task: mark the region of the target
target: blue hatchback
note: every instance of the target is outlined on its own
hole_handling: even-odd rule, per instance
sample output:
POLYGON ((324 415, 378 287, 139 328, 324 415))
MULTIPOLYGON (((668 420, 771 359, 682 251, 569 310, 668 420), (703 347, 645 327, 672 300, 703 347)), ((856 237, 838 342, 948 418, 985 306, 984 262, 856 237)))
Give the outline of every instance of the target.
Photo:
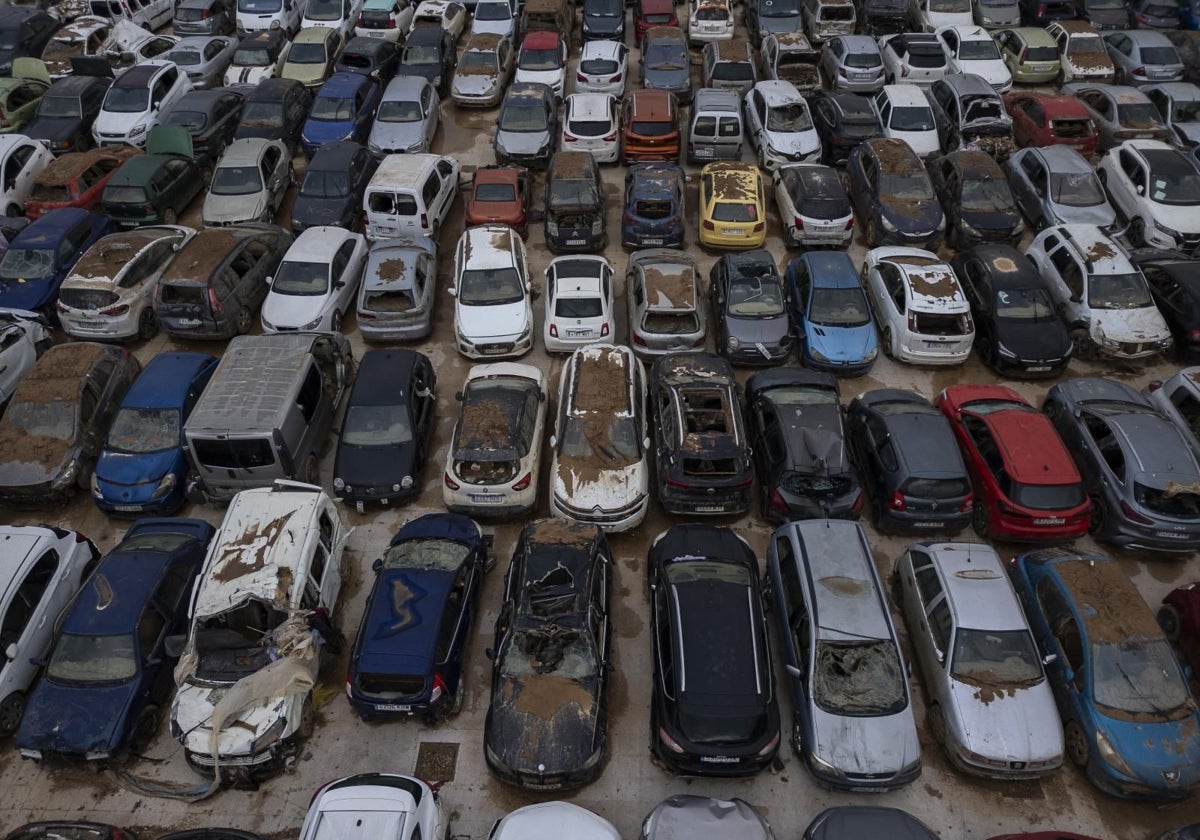
POLYGON ((22 757, 30 759, 64 758, 103 762, 144 745, 153 736, 173 688, 174 657, 167 653, 167 638, 186 630, 190 595, 216 529, 200 519, 140 519, 130 527, 121 543, 103 558, 64 613, 61 628, 42 675, 31 691, 15 741, 22 757))
POLYGON ((463 700, 462 669, 484 575, 490 563, 487 542, 476 522, 462 515, 434 513, 410 521, 395 535, 383 557, 375 561, 376 578, 359 628, 347 679, 347 693, 353 709, 364 719, 420 715, 430 722, 459 709, 463 700))
POLYGON ((785 277, 792 319, 797 328, 801 361, 807 367, 844 376, 860 376, 870 370, 878 354, 877 335, 872 311, 850 258, 844 251, 808 251, 789 262, 785 277))
POLYGON ((334 74, 324 83, 315 96, 302 131, 302 146, 306 157, 311 157, 317 148, 328 142, 350 140, 365 144, 375 112, 382 97, 379 83, 371 77, 349 72, 340 72, 334 74))
POLYGON ((0 308, 48 312, 55 303, 61 284, 80 257, 95 241, 107 234, 118 230, 116 223, 104 215, 78 208, 69 207, 52 210, 34 221, 16 235, 0 259, 0 308))
POLYGON ((1027 553, 1016 558, 1012 570, 1014 583, 1043 654, 1050 660, 1046 668, 1064 724, 1066 753, 1099 789, 1118 797, 1157 800, 1182 800, 1200 790, 1200 716, 1182 671, 1150 608, 1117 563, 1104 555, 1052 548, 1027 553))
POLYGON ((684 206, 685 202, 684 183, 685 177, 682 169, 675 163, 650 162, 630 164, 625 179, 625 197, 621 228, 622 245, 628 248, 665 247, 683 247, 685 236, 684 206))
POLYGON ((150 361, 128 391, 114 419, 94 471, 91 488, 93 498, 100 509, 110 514, 123 515, 172 514, 183 505, 188 466, 183 447, 182 427, 219 361, 206 353, 162 353, 150 361))

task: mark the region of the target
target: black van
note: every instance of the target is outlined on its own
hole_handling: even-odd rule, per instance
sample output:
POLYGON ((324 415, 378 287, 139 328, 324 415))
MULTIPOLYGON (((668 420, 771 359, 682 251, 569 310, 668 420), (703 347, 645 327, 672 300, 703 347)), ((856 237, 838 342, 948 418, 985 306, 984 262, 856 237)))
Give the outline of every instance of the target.
POLYGON ((599 168, 594 156, 588 152, 560 151, 552 157, 547 176, 545 191, 545 238, 547 246, 553 253, 576 252, 591 252, 604 247, 606 195, 599 168))

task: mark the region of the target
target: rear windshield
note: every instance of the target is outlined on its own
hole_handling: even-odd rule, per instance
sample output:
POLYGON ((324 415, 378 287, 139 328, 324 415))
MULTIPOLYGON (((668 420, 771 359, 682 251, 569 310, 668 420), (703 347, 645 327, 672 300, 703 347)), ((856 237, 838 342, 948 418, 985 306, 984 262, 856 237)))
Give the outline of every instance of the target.
POLYGON ((221 469, 251 469, 269 466, 275 464, 275 456, 269 441, 261 438, 253 438, 229 440, 200 439, 190 440, 191 450, 197 463, 207 467, 221 469))
POLYGON ((1143 47, 1140 52, 1141 56, 1141 60, 1144 64, 1155 65, 1170 65, 1180 63, 1178 54, 1173 47, 1165 46, 1167 47, 1143 47))
POLYGON ((646 137, 660 137, 668 135, 672 133, 676 130, 673 122, 633 122, 630 127, 631 132, 636 135, 646 137))
POLYGON ((1084 490, 1081 484, 1061 485, 1030 485, 1009 481, 1005 493, 1017 503, 1029 509, 1051 511, 1072 509, 1081 505, 1085 500, 1084 490))
POLYGON ((946 62, 945 54, 933 45, 923 46, 910 48, 907 57, 907 62, 911 67, 926 69, 945 67, 946 62))
POLYGON ((1024 62, 1048 62, 1058 60, 1058 52, 1056 48, 1052 46, 1034 46, 1026 49, 1024 62))
POLYGON ((742 133, 740 119, 733 117, 721 117, 700 115, 696 118, 692 132, 694 136, 732 138, 740 138, 742 133))
POLYGON ((713 206, 712 215, 714 220, 724 222, 737 222, 742 223, 759 221, 758 209, 755 204, 743 202, 718 202, 713 206))
POLYGON ((909 496, 922 499, 955 499, 964 497, 967 493, 967 484, 965 479, 941 479, 915 478, 909 480, 904 486, 903 492, 909 496))
POLYGON ((588 75, 611 75, 616 73, 619 67, 618 62, 607 59, 590 59, 581 62, 579 69, 581 73, 588 75))
POLYGON ((823 5, 819 7, 818 17, 821 22, 853 22, 855 18, 853 7, 848 5, 827 6, 823 5))
POLYGON ((719 62, 713 67, 712 78, 716 80, 741 82, 742 81, 754 81, 753 66, 748 62, 719 62))
POLYGON ((967 334, 971 329, 966 314, 951 314, 916 312, 912 312, 911 317, 914 323, 913 332, 923 335, 958 336, 967 334))
POLYGON ((403 193, 395 194, 387 192, 372 192, 368 198, 368 205, 370 212, 401 216, 416 216, 419 211, 415 196, 403 193))
POLYGON ((108 186, 104 191, 102 200, 106 204, 131 204, 148 203, 144 188, 135 186, 108 186))
POLYGON ((206 299, 206 286, 191 284, 185 285, 180 285, 165 283, 161 283, 158 288, 158 293, 160 302, 167 305, 182 304, 195 305, 204 303, 206 299))

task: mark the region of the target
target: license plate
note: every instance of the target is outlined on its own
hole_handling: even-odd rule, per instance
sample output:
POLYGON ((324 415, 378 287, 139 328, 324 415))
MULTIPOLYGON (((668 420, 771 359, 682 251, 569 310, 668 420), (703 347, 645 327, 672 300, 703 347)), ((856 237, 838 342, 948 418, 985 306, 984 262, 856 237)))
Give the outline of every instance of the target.
POLYGON ((469 497, 473 503, 480 504, 498 504, 503 502, 505 498, 504 495, 494 494, 469 494, 469 497))
POLYGON ((724 764, 733 764, 740 763, 740 759, 736 757, 718 756, 701 756, 699 760, 701 763, 724 764))
POLYGON ((378 38, 383 38, 385 33, 381 30, 366 30, 367 37, 378 38))
POLYGON ((914 527, 931 528, 935 528, 940 527, 942 523, 938 522, 928 521, 926 522, 920 522, 914 523, 914 527))
POLYGON ((701 513, 717 513, 725 511, 725 506, 721 505, 697 505, 695 508, 696 512, 701 513))
POLYGON ((1027 372, 1046 372, 1051 370, 1051 366, 1047 365, 1041 366, 1031 366, 1027 368, 1027 372))
POLYGON ((184 327, 199 327, 202 323, 202 319, 180 319, 178 322, 179 326, 184 327))
POLYGON ((487 348, 482 351, 482 355, 498 355, 502 354, 506 352, 503 348, 487 348))
POLYGON ((743 231, 739 229, 726 228, 722 230, 723 234, 728 235, 742 235, 743 231))
POLYGON ((644 245, 663 245, 665 240, 662 238, 644 238, 642 241, 644 245))
POLYGON ((1186 539, 1189 534, 1166 531, 1156 531, 1154 535, 1161 538, 1178 539, 1186 539))
POLYGON ((585 245, 585 239, 569 239, 564 243, 569 246, 581 246, 585 245))
POLYGON ((1149 132, 1137 132, 1132 136, 1136 139, 1150 139, 1154 137, 1153 133, 1149 132))
POLYGON ((580 337, 592 335, 593 331, 592 329, 567 329, 566 332, 567 337, 580 337))
POLYGON ((114 510, 121 512, 140 512, 143 507, 136 505, 114 505, 114 510))
POLYGON ((714 150, 705 148, 695 149, 695 157, 710 157, 714 155, 714 150))
POLYGON ((398 712, 409 713, 413 710, 411 705, 392 704, 377 704, 373 707, 376 711, 385 712, 398 712))
POLYGON ((1038 525, 1061 525, 1065 523, 1065 519, 1056 517, 1048 517, 1046 518, 1037 518, 1033 519, 1033 524, 1038 525))

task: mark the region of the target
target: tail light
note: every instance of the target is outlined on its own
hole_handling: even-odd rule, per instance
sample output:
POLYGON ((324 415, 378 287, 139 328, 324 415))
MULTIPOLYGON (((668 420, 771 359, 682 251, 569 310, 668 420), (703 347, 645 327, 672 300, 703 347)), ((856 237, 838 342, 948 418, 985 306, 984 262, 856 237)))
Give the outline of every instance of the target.
POLYGON ((581 73, 577 73, 577 82, 587 83, 588 79, 585 75, 581 73))
POLYGON ((848 220, 845 226, 845 230, 852 230, 854 226, 855 219, 852 215, 848 220))
POLYGON ((623 75, 619 73, 609 79, 609 83, 614 83, 622 81, 623 75))
POLYGON ((356 26, 359 28, 366 28, 366 23, 363 17, 358 18, 356 26))
POLYGON ((965 513, 972 510, 974 501, 972 493, 968 492, 960 505, 959 512, 965 513))
POLYGON ((393 29, 397 28, 397 24, 394 18, 389 17, 385 28, 389 29, 393 29))
POLYGON ((604 322, 601 327, 601 337, 605 337, 609 335, 610 331, 608 322, 604 322))
POLYGON ((622 221, 623 219, 623 223, 632 224, 635 220, 631 213, 627 209, 623 214, 622 221))
POLYGON ((422 213, 420 218, 421 228, 427 228, 429 227, 427 215, 426 213, 422 213))
POLYGON ((864 504, 864 494, 860 491, 854 503, 851 507, 851 513, 856 516, 861 512, 864 504))
POLYGON ((558 338, 558 332, 557 325, 552 322, 549 326, 549 334, 553 337, 558 338))
POLYGON ((802 230, 804 226, 802 217, 797 214, 794 218, 794 225, 797 230, 802 230))
POLYGON ((434 702, 440 698, 443 694, 448 694, 448 690, 442 672, 434 672, 433 679, 433 685, 430 697, 430 702, 434 702))
POLYGON ((905 496, 899 491, 895 491, 888 505, 890 509, 901 512, 906 511, 907 508, 905 496))
MULTIPOLYGON (((1147 385, 1147 390, 1152 393, 1162 388, 1163 384, 1162 380, 1153 380, 1147 385)), ((1198 332, 1197 330, 1192 332, 1198 332)))
POLYGON ((347 697, 350 698, 352 697, 352 679, 351 674, 347 672, 345 683, 345 689, 347 697))
POLYGON ((377 319, 377 317, 374 313, 366 312, 360 310, 356 312, 356 316, 358 320, 364 320, 373 321, 377 319))
POLYGON ((1142 75, 1142 76, 1146 75, 1146 69, 1144 66, 1140 66, 1131 71, 1132 75, 1142 75))
POLYGON ((577 138, 569 134, 563 134, 563 143, 572 143, 576 142, 577 138))
POLYGON ((790 510, 786 501, 783 497, 778 487, 772 489, 770 500, 770 509, 774 512, 790 518, 790 510))
POLYGON ((730 486, 736 489, 752 486, 754 478, 752 471, 751 474, 744 479, 730 486))
POLYGON ((56 301, 55 306, 56 310, 61 313, 65 313, 69 311, 67 306, 60 301, 56 301))
POLYGON ((1200 329, 1189 330, 1186 336, 1188 343, 1193 344, 1200 344, 1200 329))
POLYGON ((668 486, 687 490, 692 489, 692 485, 690 483, 670 477, 668 477, 666 482, 668 486))
POLYGON ((900 77, 907 77, 909 74, 909 67, 906 65, 901 67, 900 77))
POLYGON ((838 71, 839 75, 844 78, 848 78, 849 76, 848 72, 845 67, 839 66, 838 71))
POLYGON ((647 346, 645 341, 638 333, 632 333, 632 344, 639 346, 647 346))
POLYGON ((616 130, 602 138, 606 142, 612 142, 616 141, 617 137, 616 130))
POLYGON ((119 305, 100 310, 100 314, 108 316, 117 316, 126 314, 130 308, 128 304, 121 304, 119 305))
POLYGON ((518 492, 526 489, 530 486, 532 478, 531 473, 527 473, 524 477, 519 480, 516 484, 512 485, 511 489, 518 492))
POLYGON ((770 754, 778 745, 780 741, 780 733, 776 732, 772 738, 763 749, 758 752, 757 757, 763 758, 770 754))
POLYGON ((460 489, 460 485, 451 478, 448 472, 444 472, 444 485, 452 491, 456 491, 460 489))
POLYGON ((765 229, 765 222, 757 222, 753 228, 753 232, 763 232, 765 229))
POLYGON ((661 725, 658 729, 658 736, 661 743, 666 747, 673 752, 681 754, 685 752, 683 748, 673 739, 667 733, 661 725))
POLYGON ((1127 519, 1135 523, 1143 525, 1150 525, 1154 524, 1153 520, 1137 512, 1126 502, 1122 500, 1120 507, 1123 514, 1127 519))
POLYGON ((1143 13, 1135 13, 1134 17, 1136 21, 1143 24, 1147 23, 1149 19, 1148 16, 1143 13))
POLYGON ((1023 47, 1018 58, 1018 64, 1023 65, 1025 62, 1028 51, 1028 47, 1023 47))
POLYGON ((224 312, 224 308, 214 287, 209 287, 208 294, 209 302, 211 311, 216 315, 220 315, 224 312))
POLYGON ((705 336, 702 334, 693 341, 691 347, 703 346, 705 344, 706 340, 705 336))
POLYGON ((703 220, 702 225, 703 229, 713 231, 715 231, 715 226, 713 222, 709 220, 703 220))

